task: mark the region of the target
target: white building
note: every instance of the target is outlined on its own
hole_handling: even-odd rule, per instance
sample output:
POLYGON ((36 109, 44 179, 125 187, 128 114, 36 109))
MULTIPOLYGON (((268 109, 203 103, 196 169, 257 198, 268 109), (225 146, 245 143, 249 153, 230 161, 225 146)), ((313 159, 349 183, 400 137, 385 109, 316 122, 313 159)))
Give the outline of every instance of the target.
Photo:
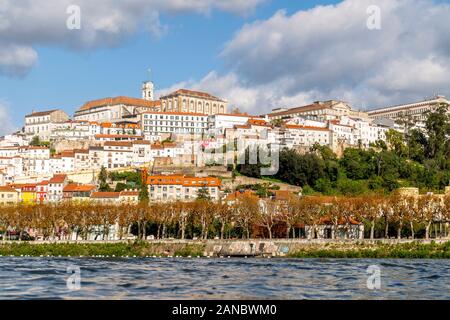
POLYGON ((337 120, 344 116, 348 116, 366 119, 368 118, 368 114, 354 109, 347 103, 342 101, 328 100, 330 101, 317 101, 310 105, 293 108, 281 108, 275 109, 267 116, 272 120, 282 120, 297 117, 303 117, 308 119, 322 121, 337 120))
POLYGON ((288 147, 313 147, 316 143, 323 146, 330 146, 331 137, 331 133, 330 129, 321 127, 306 126, 294 125, 285 125, 285 142, 279 144, 283 145, 284 144, 288 147))
MULTIPOLYGON (((379 108, 368 111, 370 118, 375 119, 379 119, 386 118, 395 120, 409 117, 413 120, 416 121, 419 126, 426 120, 426 112, 434 111, 441 105, 450 106, 450 102, 445 96, 437 95, 435 98, 417 102, 388 107, 379 108)), ((450 109, 448 109, 449 114, 450 113, 450 109)))
POLYGON ((196 134, 200 135, 205 133, 208 128, 208 117, 206 114, 194 113, 170 112, 146 112, 141 115, 141 126, 143 133, 147 140, 155 141, 163 135, 169 135, 196 134))
POLYGON ((149 176, 147 182, 149 190, 149 197, 151 201, 189 201, 197 198, 199 190, 205 188, 208 192, 212 200, 219 200, 220 196, 220 189, 221 183, 220 179, 211 177, 203 178, 190 177, 175 175, 166 176, 162 175, 160 176, 149 176))
POLYGON ((49 110, 51 111, 35 112, 26 116, 25 117, 25 125, 24 129, 26 135, 30 137, 30 140, 34 136, 38 136, 42 140, 49 140, 52 132, 56 127, 65 122, 69 120, 69 116, 65 112, 61 110, 49 110))
POLYGON ((63 191, 64 187, 68 185, 68 179, 67 175, 63 174, 56 174, 49 180, 48 185, 47 197, 49 202, 58 202, 62 200, 63 198, 63 191))
POLYGON ((106 155, 106 162, 104 165, 105 168, 111 168, 130 167, 133 161, 133 144, 130 142, 105 142, 104 147, 104 151, 106 155))

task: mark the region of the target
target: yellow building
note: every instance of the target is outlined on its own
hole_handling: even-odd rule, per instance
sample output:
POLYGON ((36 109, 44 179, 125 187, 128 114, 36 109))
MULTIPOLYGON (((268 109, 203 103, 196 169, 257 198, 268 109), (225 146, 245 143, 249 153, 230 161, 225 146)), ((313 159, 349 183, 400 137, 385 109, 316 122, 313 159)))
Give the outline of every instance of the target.
POLYGON ((36 184, 15 184, 10 186, 16 190, 16 191, 20 192, 20 201, 24 203, 25 204, 36 204, 37 202, 37 194, 36 190, 37 188, 36 184))
POLYGON ((8 205, 12 205, 17 204, 20 200, 20 193, 13 188, 9 186, 0 186, 0 204, 1 206, 8 205))

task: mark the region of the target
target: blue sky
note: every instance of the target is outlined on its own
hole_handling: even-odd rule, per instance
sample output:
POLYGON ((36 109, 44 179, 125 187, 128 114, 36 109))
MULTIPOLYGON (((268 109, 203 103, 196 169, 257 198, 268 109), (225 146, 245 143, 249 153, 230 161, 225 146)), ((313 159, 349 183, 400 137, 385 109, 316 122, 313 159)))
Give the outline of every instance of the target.
MULTIPOLYGON (((99 45, 91 43, 80 50, 69 38, 74 34, 68 33, 61 39, 48 30, 49 36, 42 35, 42 40, 27 40, 28 34, 36 31, 26 29, 15 38, 4 40, 0 22, 0 44, 24 46, 33 50, 38 58, 23 72, 1 72, 2 59, 0 55, 0 104, 6 111, 9 126, 18 127, 22 124, 24 115, 34 110, 61 108, 71 114, 86 101, 111 96, 123 95, 140 97, 140 81, 147 79, 149 66, 153 71, 152 78, 159 90, 168 90, 181 86, 203 89, 223 96, 242 109, 250 111, 267 111, 280 104, 295 105, 309 102, 314 99, 341 98, 363 106, 393 104, 405 99, 415 99, 445 90, 448 77, 446 73, 450 45, 434 48, 434 41, 429 51, 420 48, 417 55, 406 54, 411 50, 408 37, 404 38, 404 56, 400 56, 386 48, 379 49, 369 46, 397 40, 387 35, 393 27, 400 39, 408 28, 408 18, 413 23, 415 10, 423 12, 424 7, 432 9, 440 5, 437 1, 420 1, 408 0, 410 13, 400 7, 392 7, 383 0, 377 1, 390 19, 385 31, 375 35, 367 31, 361 36, 351 34, 356 30, 364 29, 364 25, 357 26, 356 22, 366 20, 365 13, 354 0, 344 1, 362 15, 354 18, 355 24, 348 25, 345 19, 338 23, 335 31, 327 25, 350 12, 343 4, 309 13, 304 11, 322 5, 338 5, 341 1, 318 1, 258 0, 243 14, 220 8, 209 8, 207 13, 189 9, 179 10, 165 8, 158 11, 158 19, 163 31, 156 36, 140 28, 120 35, 110 43, 102 44, 99 34, 99 45), (397 79, 392 86, 386 86, 386 76, 391 77, 396 68, 401 72, 403 58, 422 70, 432 69, 436 73, 423 80, 427 83, 419 93, 415 85, 408 86, 402 78, 397 79), (349 42, 349 52, 364 52, 364 56, 376 56, 379 51, 384 60, 369 60, 373 69, 385 71, 374 77, 372 70, 365 70, 366 61, 352 60, 341 50, 349 42), (339 65, 347 66, 347 71, 336 72, 333 61, 324 72, 321 63, 331 57, 339 65), (335 32, 339 42, 328 47, 324 40, 332 41, 335 32), (280 42, 280 48, 270 48, 273 38, 280 42), (405 21, 404 30, 391 21, 405 21), (323 41, 315 40, 315 34, 324 35, 323 41), (318 53, 316 62, 309 49, 318 53), (266 74, 274 79, 261 81, 266 74), (243 39, 250 36, 247 48, 243 39), (247 57, 247 53, 254 51, 255 55, 247 57), (278 73, 279 61, 283 64, 278 73), (294 66, 286 65, 291 60, 294 66), (356 42, 356 48, 350 47, 356 42)), ((419 27, 425 38, 432 32, 439 41, 439 33, 447 34, 447 27, 431 25, 425 18, 419 27)), ((145 15, 136 18, 142 27, 147 21, 145 15)), ((38 12, 45 21, 46 11, 38 12)), ((8 17, 8 11, 2 17, 8 17)))

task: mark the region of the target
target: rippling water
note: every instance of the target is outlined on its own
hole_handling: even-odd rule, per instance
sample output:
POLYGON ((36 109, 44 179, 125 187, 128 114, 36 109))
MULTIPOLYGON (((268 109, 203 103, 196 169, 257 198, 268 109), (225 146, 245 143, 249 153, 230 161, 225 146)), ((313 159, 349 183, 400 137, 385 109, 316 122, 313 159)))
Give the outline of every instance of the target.
POLYGON ((144 259, 48 258, 9 258, 1 257, 0 262, 0 299, 450 299, 450 260, 387 260, 295 259, 183 259, 179 258, 167 259, 150 258, 144 259), (371 290, 367 288, 367 268, 371 265, 378 265, 381 269, 381 290, 371 290), (77 291, 70 291, 67 286, 67 267, 80 267, 81 275, 81 288, 77 291))

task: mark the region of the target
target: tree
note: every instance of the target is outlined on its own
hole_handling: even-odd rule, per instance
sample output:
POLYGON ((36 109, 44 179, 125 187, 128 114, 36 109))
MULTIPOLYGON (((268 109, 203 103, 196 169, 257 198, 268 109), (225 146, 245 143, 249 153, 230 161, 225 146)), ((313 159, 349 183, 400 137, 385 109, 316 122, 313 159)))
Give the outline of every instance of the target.
POLYGON ((31 146, 40 146, 41 144, 40 137, 38 136, 34 136, 29 144, 31 146))
POLYGON ((147 202, 149 201, 149 197, 148 186, 144 183, 143 183, 140 189, 139 196, 139 201, 142 202, 147 202))
POLYGON ((375 227, 376 220, 380 217, 382 210, 381 206, 384 199, 377 195, 368 195, 361 198, 358 203, 357 210, 359 214, 359 218, 369 220, 370 224, 370 239, 372 240, 374 239, 375 227))
POLYGON ((235 220, 238 227, 242 228, 243 232, 243 238, 245 234, 245 236, 248 240, 250 237, 250 228, 254 223, 260 209, 258 197, 250 194, 244 194, 238 197, 234 206, 235 220))
POLYGON ((429 158, 433 158, 437 156, 442 156, 444 151, 446 140, 448 144, 448 137, 450 134, 450 117, 448 114, 448 106, 443 104, 438 107, 436 111, 428 114, 425 126, 428 137, 428 142, 427 155, 429 158))
POLYGON ((393 152, 399 156, 404 156, 406 153, 406 146, 405 146, 403 134, 393 129, 389 129, 386 133, 386 140, 389 147, 393 152))
POLYGON ((106 192, 112 191, 111 190, 111 188, 107 182, 108 174, 106 169, 103 165, 98 176, 99 182, 99 191, 106 192))
POLYGON ((211 199, 210 192, 209 194, 209 189, 205 186, 206 187, 199 188, 197 192, 197 199, 201 200, 205 200, 210 201, 211 199))

